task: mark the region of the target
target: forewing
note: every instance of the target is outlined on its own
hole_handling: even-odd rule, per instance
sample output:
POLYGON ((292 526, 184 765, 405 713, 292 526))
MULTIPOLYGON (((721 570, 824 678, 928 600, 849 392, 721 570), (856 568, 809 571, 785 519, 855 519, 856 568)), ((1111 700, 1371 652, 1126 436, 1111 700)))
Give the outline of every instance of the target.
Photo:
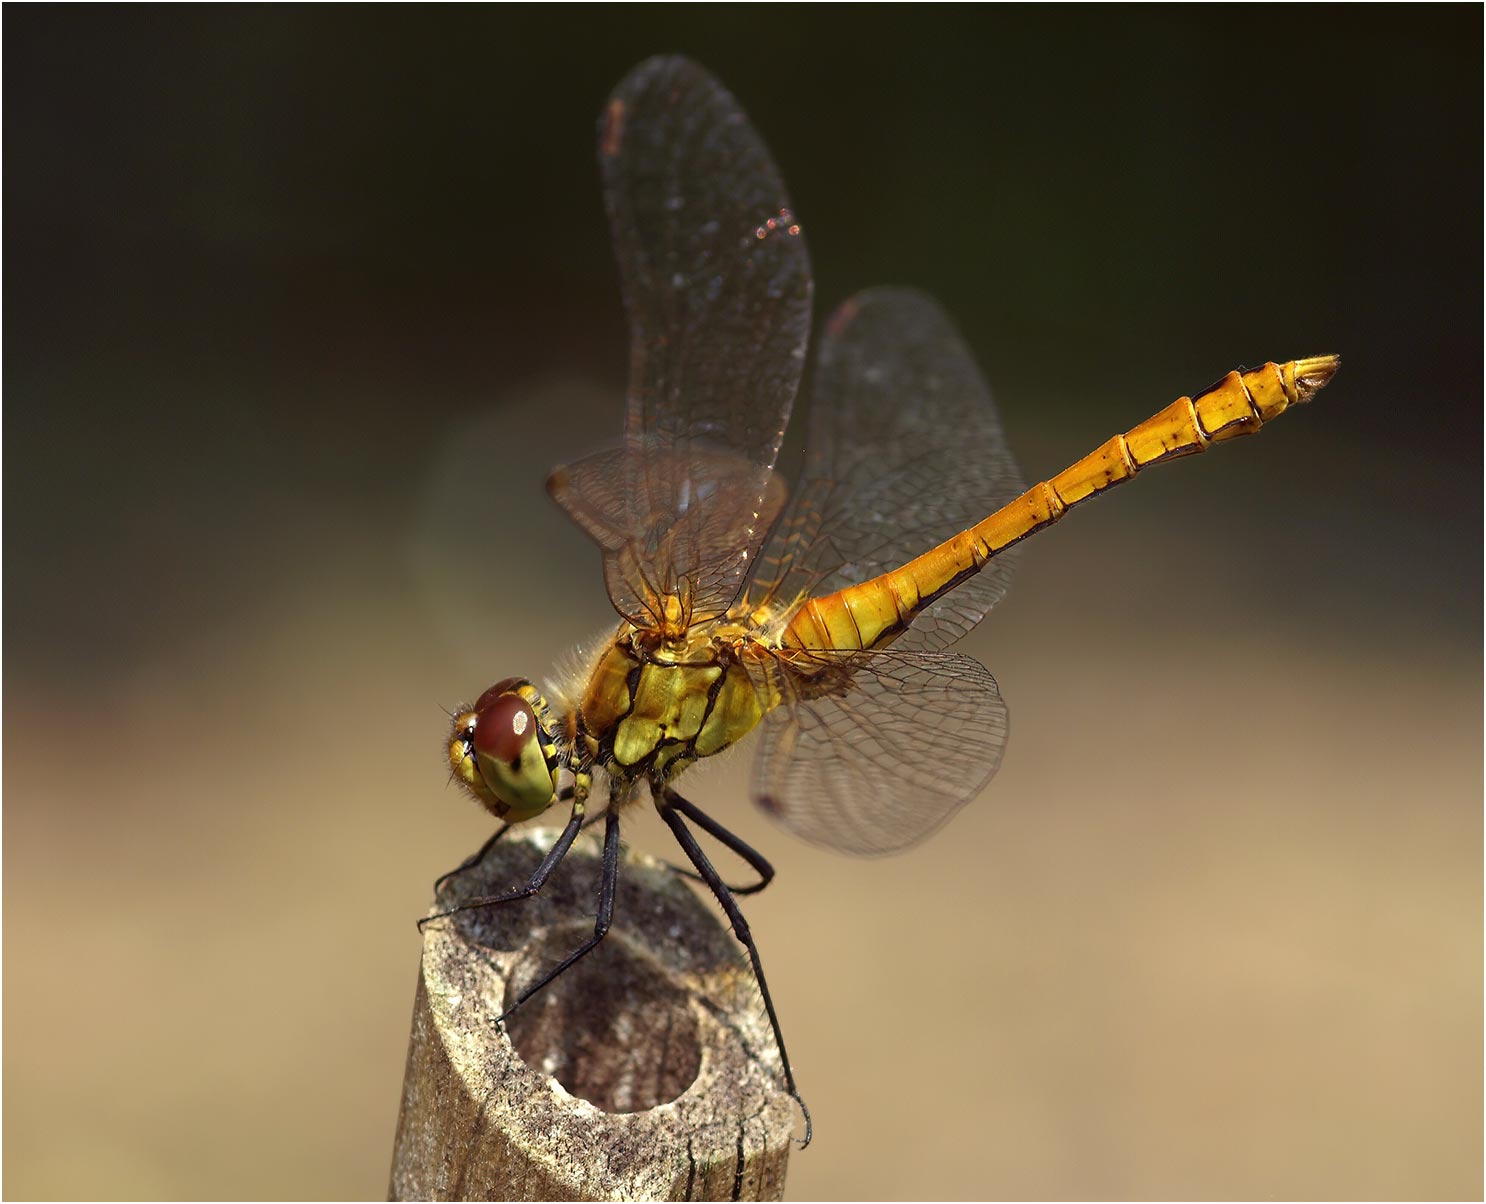
POLYGON ((906 652, 894 649, 841 657, 842 692, 812 699, 787 700, 765 718, 755 764, 754 793, 758 805, 806 841, 852 854, 877 855, 900 851, 929 835, 987 784, 1000 765, 1008 734, 1008 712, 990 671, 969 656, 945 652, 906 652))
POLYGON ((631 334, 631 366, 623 451, 591 458, 561 471, 551 492, 604 547, 610 592, 622 613, 662 582, 683 582, 682 606, 695 621, 727 610, 783 500, 771 472, 798 386, 809 336, 811 275, 805 243, 767 149, 733 98, 705 70, 683 58, 665 57, 645 61, 621 82, 608 103, 600 128, 599 156, 631 334), (617 472, 614 484, 599 478, 617 472))
POLYGON ((809 334, 812 283, 808 254, 779 174, 764 143, 732 96, 706 70, 682 57, 659 57, 643 62, 620 83, 608 103, 600 128, 600 158, 613 238, 632 332, 626 442, 723 448, 766 467, 773 465, 799 383, 809 334))
MULTIPOLYGON (((1007 445, 989 390, 962 339, 939 305, 926 295, 904 289, 873 289, 848 300, 829 318, 819 351, 811 404, 806 465, 799 488, 762 557, 748 593, 752 606, 768 601, 786 607, 808 596, 828 593, 893 569, 969 527, 1019 495, 1026 488, 1007 445)), ((969 632, 1005 592, 1014 549, 925 610, 893 646, 900 649, 943 649, 969 632)))

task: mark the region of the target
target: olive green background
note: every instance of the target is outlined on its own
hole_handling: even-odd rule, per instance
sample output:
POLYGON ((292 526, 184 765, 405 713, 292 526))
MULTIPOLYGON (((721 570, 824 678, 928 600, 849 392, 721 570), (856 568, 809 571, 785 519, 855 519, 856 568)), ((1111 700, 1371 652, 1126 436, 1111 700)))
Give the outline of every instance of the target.
MULTIPOLYGON (((1008 601, 962 646, 993 667, 1013 710, 1013 742, 997 782, 933 840, 899 859, 859 863, 800 846, 747 804, 747 753, 691 778, 692 794, 777 861, 779 880, 749 906, 818 1135, 790 1169, 794 1197, 1476 1197, 1482 1192, 1481 9, 450 8, 9 8, 5 23, 4 1193, 10 1197, 372 1197, 384 1192, 428 882, 483 839, 486 819, 443 780, 441 711, 511 673, 537 676, 611 621, 594 552, 542 494, 546 469, 617 434, 627 350, 593 159, 593 125, 609 88, 646 54, 682 50, 709 65, 741 99, 776 154, 809 237, 822 308, 874 283, 915 284, 941 297, 982 362, 1028 476, 1037 479, 1237 365, 1339 351, 1344 370, 1317 402, 1261 436, 1159 470, 1032 543, 1008 601)), ((633 842, 663 853, 664 829, 639 811, 633 842)))

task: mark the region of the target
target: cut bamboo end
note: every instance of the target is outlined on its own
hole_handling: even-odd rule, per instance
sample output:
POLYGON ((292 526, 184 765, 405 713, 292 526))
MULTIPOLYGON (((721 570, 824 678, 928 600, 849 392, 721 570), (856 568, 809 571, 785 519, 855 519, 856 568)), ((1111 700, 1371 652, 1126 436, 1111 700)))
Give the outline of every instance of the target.
MULTIPOLYGON (((599 874, 597 844, 584 835, 537 898, 463 913, 426 927, 389 1192, 391 1200, 782 1199, 794 1114, 793 1100, 782 1090, 772 1036, 741 949, 709 908, 673 872, 648 857, 628 852, 621 868, 614 927, 599 947, 533 999, 499 1031, 493 1021, 523 988, 591 934, 599 874)), ((495 846, 483 865, 460 876, 445 890, 449 901, 523 885, 558 833, 539 830, 512 835, 495 846)))

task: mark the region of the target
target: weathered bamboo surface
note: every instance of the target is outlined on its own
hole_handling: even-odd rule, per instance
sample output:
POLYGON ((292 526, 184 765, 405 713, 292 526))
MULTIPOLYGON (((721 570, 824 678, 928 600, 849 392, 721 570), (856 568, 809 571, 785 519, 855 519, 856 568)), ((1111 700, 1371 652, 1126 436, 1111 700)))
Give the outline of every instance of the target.
MULTIPOLYGON (((681 879, 652 859, 626 852, 613 928, 603 944, 525 1006, 501 1033, 493 1024, 507 1000, 591 933, 598 891, 598 844, 585 833, 537 898, 463 913, 426 927, 389 1191, 393 1200, 782 1199, 794 1106, 779 1084, 777 1053, 751 975, 730 932, 681 879)), ((523 884, 557 833, 513 833, 494 848, 483 866, 466 872, 444 889, 446 901, 492 893, 523 884)))

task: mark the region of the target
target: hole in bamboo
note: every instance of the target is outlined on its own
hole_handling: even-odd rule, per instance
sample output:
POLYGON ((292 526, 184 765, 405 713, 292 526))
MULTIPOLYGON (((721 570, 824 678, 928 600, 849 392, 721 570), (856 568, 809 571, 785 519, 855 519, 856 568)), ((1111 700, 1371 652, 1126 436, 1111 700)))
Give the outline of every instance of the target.
MULTIPOLYGON (((641 1112, 678 1098, 696 1079, 700 1071, 700 1041, 695 1017, 684 990, 657 965, 636 953, 619 933, 611 932, 602 944, 537 995, 506 1023, 508 1035, 519 1055, 530 1066, 557 1079, 568 1092, 610 1113, 641 1112)), ((531 946, 507 986, 507 1007, 523 990, 591 935, 591 925, 563 925, 550 929, 543 939, 531 946)))

